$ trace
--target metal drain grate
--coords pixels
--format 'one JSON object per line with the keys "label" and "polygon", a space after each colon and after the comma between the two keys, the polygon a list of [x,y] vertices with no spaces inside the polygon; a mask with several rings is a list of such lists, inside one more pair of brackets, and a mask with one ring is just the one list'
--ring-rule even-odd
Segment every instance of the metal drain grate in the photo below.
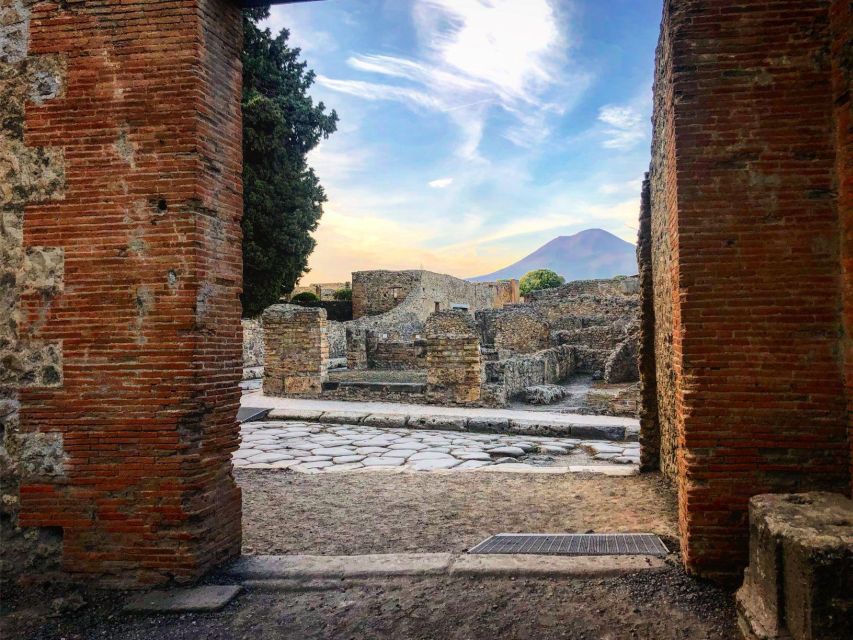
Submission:
{"label": "metal drain grate", "polygon": [[491,537],[480,543],[467,552],[473,554],[528,554],[551,555],[645,555],[666,556],[668,551],[658,535],[639,533],[629,534],[511,534],[503,533]]}

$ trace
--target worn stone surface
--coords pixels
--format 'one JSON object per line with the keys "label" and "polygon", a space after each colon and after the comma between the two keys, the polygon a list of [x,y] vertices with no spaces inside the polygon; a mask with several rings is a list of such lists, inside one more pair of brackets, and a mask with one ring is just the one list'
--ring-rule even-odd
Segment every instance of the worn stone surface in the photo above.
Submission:
{"label": "worn stone surface", "polygon": [[536,385],[525,388],[524,393],[525,401],[530,404],[543,405],[548,405],[563,399],[568,393],[566,387],[550,384]]}
{"label": "worn stone surface", "polygon": [[750,561],[745,573],[744,583],[737,595],[739,622],[745,637],[762,639],[789,638],[796,640],[841,640],[853,636],[853,502],[842,495],[817,492],[802,494],[758,495],[750,499]]}
{"label": "worn stone surface", "polygon": [[238,595],[243,588],[239,585],[204,585],[190,588],[163,591],[157,590],[135,595],[130,597],[124,607],[125,611],[137,613],[176,613],[199,612],[212,612],[220,610]]}

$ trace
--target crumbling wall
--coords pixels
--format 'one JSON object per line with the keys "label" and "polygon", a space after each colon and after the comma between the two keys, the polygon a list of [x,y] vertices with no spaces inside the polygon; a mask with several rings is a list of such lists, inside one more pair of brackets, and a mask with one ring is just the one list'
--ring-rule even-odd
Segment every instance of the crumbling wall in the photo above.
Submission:
{"label": "crumbling wall", "polygon": [[552,384],[564,381],[575,372],[576,356],[576,348],[565,345],[542,350],[531,354],[516,355],[505,359],[486,362],[482,396],[483,402],[488,405],[503,406],[509,402],[522,396],[526,388],[536,385]]}
{"label": "crumbling wall", "polygon": [[420,282],[420,272],[414,271],[392,271],[378,270],[356,272],[352,273],[352,292],[353,318],[357,319],[366,316],[373,316],[385,313],[402,303]]}
{"label": "crumbling wall", "polygon": [[264,362],[264,344],[263,329],[259,319],[242,319],[241,323],[242,327],[243,345],[243,368],[263,367]]}
{"label": "crumbling wall", "polygon": [[651,230],[658,413],[660,422],[662,470],[678,479],[681,539],[687,568],[704,575],[723,578],[737,576],[747,560],[747,499],[757,493],[821,490],[850,491],[849,423],[838,341],[842,294],[839,246],[839,213],[850,215],[838,198],[838,145],[829,0],[805,0],[783,3],[743,3],[729,10],[698,0],[667,2],[657,56],[653,153],[651,169]]}
{"label": "crumbling wall", "polygon": [[517,354],[532,353],[550,347],[550,326],[537,310],[527,305],[516,304],[497,309],[482,310],[475,313],[475,319],[480,335],[481,344],[492,347],[496,350],[498,358],[502,359]]}
{"label": "crumbling wall", "polygon": [[326,314],[323,308],[309,308],[286,304],[271,305],[263,311],[262,318],[266,358],[263,379],[263,391],[265,395],[295,395],[316,396],[322,392],[322,386],[328,377],[329,349]]}
{"label": "crumbling wall", "polygon": [[[241,26],[239,8],[225,0],[115,2],[106,0],[41,3],[13,0],[0,9],[3,65],[0,70],[2,239],[3,369],[3,438],[2,465],[4,561],[30,576],[41,568],[30,559],[60,553],[63,572],[79,579],[130,586],[193,578],[240,550],[240,494],[231,474],[230,453],[237,448],[237,412],[241,371],[239,290],[241,286],[240,215],[242,206],[239,114]],[[20,536],[7,545],[7,526]]]}
{"label": "crumbling wall", "polygon": [[427,396],[430,401],[463,404],[477,403],[480,399],[482,376],[479,343],[476,327],[470,315],[460,312],[446,311],[433,314],[428,319],[425,326],[425,337],[427,345]]}

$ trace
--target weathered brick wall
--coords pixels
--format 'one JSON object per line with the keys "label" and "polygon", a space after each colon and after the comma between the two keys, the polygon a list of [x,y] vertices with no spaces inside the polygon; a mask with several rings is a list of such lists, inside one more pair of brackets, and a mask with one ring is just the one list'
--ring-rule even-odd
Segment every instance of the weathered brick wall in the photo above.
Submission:
{"label": "weathered brick wall", "polygon": [[853,98],[851,94],[851,81],[853,77],[853,9],[849,1],[833,0],[831,8],[832,43],[831,48],[835,113],[836,147],[836,167],[840,229],[840,248],[842,272],[842,293],[843,325],[841,346],[846,383],[848,419],[848,438],[850,445],[851,483],[853,483]]}
{"label": "weathered brick wall", "polygon": [[372,332],[368,332],[367,345],[367,352],[368,368],[375,369],[408,370],[415,369],[423,369],[426,365],[426,345],[424,340],[398,341],[383,339],[381,334],[377,335]]}
{"label": "weathered brick wall", "polygon": [[425,337],[427,345],[427,396],[432,401],[442,401],[460,404],[475,403],[480,400],[480,389],[482,378],[481,363],[478,334],[473,319],[470,315],[460,312],[445,311],[434,314],[428,318],[425,328]]}
{"label": "weathered brick wall", "polygon": [[[29,256],[22,273],[50,275],[34,287],[20,286],[31,277],[18,278],[12,296],[3,295],[18,322],[12,349],[53,345],[52,369],[40,365],[41,380],[24,375],[17,440],[24,440],[3,464],[19,474],[20,496],[15,523],[25,535],[46,530],[62,533],[62,566],[67,573],[125,585],[189,579],[240,551],[240,493],[232,478],[230,454],[236,448],[241,356],[239,292],[241,287],[240,218],[241,210],[240,11],[227,0],[140,0],[132,4],[105,0],[70,0],[60,3],[12,2],[11,11],[26,10],[29,46],[11,43],[18,61],[3,70],[3,151],[16,159],[3,184],[23,186],[3,191],[4,254]],[[3,29],[17,28],[5,3]]]}
{"label": "weathered brick wall", "polygon": [[329,352],[326,312],[321,308],[309,308],[286,304],[269,306],[262,314],[265,351],[265,362],[263,382],[263,392],[267,395],[319,395],[322,391],[322,385],[327,379]]}
{"label": "weathered brick wall", "polygon": [[640,405],[639,418],[640,422],[641,470],[646,471],[660,470],[660,452],[661,448],[655,349],[655,337],[654,288],[652,262],[650,182],[647,174],[643,182],[641,200],[637,249],[639,272],[640,296],[640,334],[638,344],[638,369],[640,380]]}
{"label": "weathered brick wall", "polygon": [[850,490],[847,406],[839,359],[839,212],[836,187],[836,136],[831,72],[829,0],[710,3],[704,0],[668,1],[658,50],[651,185],[651,227],[661,464],[667,473],[677,470],[682,546],[687,567],[706,576],[737,576],[747,560],[747,499],[760,492]]}

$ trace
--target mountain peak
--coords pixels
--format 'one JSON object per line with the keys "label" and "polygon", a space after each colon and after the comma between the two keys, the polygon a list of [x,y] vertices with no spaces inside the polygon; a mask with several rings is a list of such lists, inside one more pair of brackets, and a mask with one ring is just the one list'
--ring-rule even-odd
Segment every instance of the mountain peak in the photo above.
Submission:
{"label": "mountain peak", "polygon": [[535,269],[549,269],[563,276],[567,281],[604,278],[609,278],[619,275],[633,275],[637,273],[636,252],[635,246],[602,229],[594,228],[580,231],[570,236],[557,236],[514,264],[487,275],[469,278],[473,281],[491,281],[501,279],[518,278]]}

